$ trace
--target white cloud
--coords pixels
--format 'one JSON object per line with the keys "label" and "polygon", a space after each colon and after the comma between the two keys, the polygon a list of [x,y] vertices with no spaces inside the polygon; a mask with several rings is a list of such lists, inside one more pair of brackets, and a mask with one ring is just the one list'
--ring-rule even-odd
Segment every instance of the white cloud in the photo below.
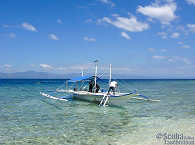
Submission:
{"label": "white cloud", "polygon": [[50,34],[48,35],[49,39],[54,40],[59,40],[59,38],[54,34]]}
{"label": "white cloud", "polygon": [[104,17],[101,21],[101,22],[105,22],[113,25],[118,28],[128,31],[133,32],[140,32],[145,30],[149,28],[149,25],[146,23],[141,22],[137,21],[136,17],[132,16],[129,18],[117,16],[115,16],[115,19],[117,20],[113,20],[107,17]]}
{"label": "white cloud", "polygon": [[180,35],[180,33],[176,32],[175,33],[171,33],[173,34],[169,37],[174,38],[178,38]]}
{"label": "white cloud", "polygon": [[2,67],[3,70],[8,71],[13,67],[12,65],[8,64],[4,64]]}
{"label": "white cloud", "polygon": [[103,3],[108,3],[110,1],[108,0],[99,0]]}
{"label": "white cloud", "polygon": [[189,30],[189,31],[194,32],[195,32],[195,24],[187,24],[187,26]]}
{"label": "white cloud", "polygon": [[173,57],[169,57],[168,60],[170,62],[181,62],[187,64],[191,64],[191,61],[188,59],[184,57],[178,56],[171,56]]}
{"label": "white cloud", "polygon": [[121,32],[121,36],[125,38],[126,39],[131,40],[131,38],[127,33],[123,32]]}
{"label": "white cloud", "polygon": [[23,28],[30,31],[37,32],[37,30],[33,25],[26,22],[25,22],[21,24]]}
{"label": "white cloud", "polygon": [[81,70],[83,70],[85,75],[85,73],[89,73],[94,70],[90,70],[93,68],[94,64],[87,63],[89,64],[82,64],[76,65],[62,66],[55,67],[55,70],[58,71],[62,71],[67,73],[71,73],[76,71],[77,72],[81,72]]}
{"label": "white cloud", "polygon": [[168,57],[164,56],[152,56],[153,59],[166,59]]}
{"label": "white cloud", "polygon": [[66,71],[68,69],[65,67],[61,67],[63,66],[59,67],[55,70],[63,71]]}
{"label": "white cloud", "polygon": [[187,4],[191,4],[195,5],[195,0],[185,0],[189,3]]}
{"label": "white cloud", "polygon": [[153,59],[164,60],[165,60],[172,63],[178,63],[191,64],[191,61],[187,58],[179,56],[152,56]]}
{"label": "white cloud", "polygon": [[191,61],[190,60],[186,58],[182,58],[184,63],[187,64],[191,64]]}
{"label": "white cloud", "polygon": [[128,72],[134,70],[127,67],[113,67],[112,70],[122,72],[120,71],[124,71],[127,72],[128,70]]}
{"label": "white cloud", "polygon": [[[155,59],[165,59],[165,57],[164,56],[160,56],[156,55],[158,56],[151,56]],[[150,52],[154,52],[155,50],[155,48],[149,48],[148,49]],[[166,52],[168,50],[166,49],[160,49],[161,52]]]}
{"label": "white cloud", "polygon": [[112,14],[113,17],[119,17],[120,15],[116,13]]}
{"label": "white cloud", "polygon": [[9,37],[13,39],[14,37],[15,39],[16,35],[15,33],[11,33],[10,32]]}
{"label": "white cloud", "polygon": [[143,7],[144,6],[138,6],[137,12],[138,12],[151,18],[153,18],[157,19],[163,24],[168,24],[172,21],[177,17],[175,14],[176,9],[177,7],[175,3],[171,2],[168,3],[160,6],[159,4],[155,3],[151,5]]}
{"label": "white cloud", "polygon": [[63,23],[61,19],[57,19],[57,23],[62,24]]}
{"label": "white cloud", "polygon": [[96,24],[101,24],[103,21],[103,19],[97,19]]}
{"label": "white cloud", "polygon": [[12,68],[13,66],[9,64],[3,64],[5,65],[0,65],[0,72],[8,72],[12,71]]}
{"label": "white cloud", "polygon": [[6,68],[11,68],[13,66],[9,64],[4,64],[3,67]]}
{"label": "white cloud", "polygon": [[188,45],[184,45],[181,47],[186,48],[190,48],[190,46]]}
{"label": "white cloud", "polygon": [[48,64],[40,64],[40,66],[42,69],[46,69],[50,70],[54,68],[50,65]]}
{"label": "white cloud", "polygon": [[177,44],[181,45],[185,43],[181,42],[183,41],[179,41]]}
{"label": "white cloud", "polygon": [[161,36],[162,39],[167,39],[167,33],[165,32],[158,32],[157,35]]}
{"label": "white cloud", "polygon": [[176,43],[178,44],[183,48],[192,48],[188,45],[184,44],[184,42],[180,41]]}
{"label": "white cloud", "polygon": [[155,50],[155,48],[149,48],[147,49],[151,52],[154,52]]}
{"label": "white cloud", "polygon": [[116,6],[115,5],[115,3],[114,3],[110,0],[101,0],[99,1],[105,4],[108,4],[112,7]]}
{"label": "white cloud", "polygon": [[97,41],[96,40],[95,38],[90,38],[85,36],[83,39],[83,40],[93,42]]}

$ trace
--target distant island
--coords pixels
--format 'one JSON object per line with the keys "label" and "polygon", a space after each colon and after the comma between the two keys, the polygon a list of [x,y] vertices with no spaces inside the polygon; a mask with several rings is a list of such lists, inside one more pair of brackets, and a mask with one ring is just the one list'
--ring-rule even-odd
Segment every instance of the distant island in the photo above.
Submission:
{"label": "distant island", "polygon": [[[23,72],[6,73],[0,72],[0,79],[69,79],[75,77],[77,77],[81,75],[80,73],[60,74],[57,74],[45,72],[27,71]],[[133,74],[113,74],[113,78],[116,79],[195,79],[195,76],[181,76],[177,75],[159,76],[144,76]],[[106,74],[102,77],[103,79],[108,78],[108,74]],[[89,75],[94,75],[92,74],[86,74]]]}

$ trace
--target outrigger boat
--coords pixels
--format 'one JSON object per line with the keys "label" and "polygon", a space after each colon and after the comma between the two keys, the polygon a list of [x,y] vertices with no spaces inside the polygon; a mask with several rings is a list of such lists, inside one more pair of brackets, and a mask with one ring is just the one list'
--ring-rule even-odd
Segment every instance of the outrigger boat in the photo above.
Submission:
{"label": "outrigger boat", "polygon": [[[102,90],[97,91],[97,87],[98,87],[97,81],[100,80],[101,75],[99,78],[97,74],[98,66],[98,62],[96,59],[95,64],[95,75],[93,76],[84,76],[82,70],[82,74],[81,77],[74,78],[66,81],[66,89],[56,89],[56,92],[66,93],[71,94],[73,99],[81,100],[84,101],[93,102],[99,104],[99,106],[116,105],[118,105],[129,100],[129,99],[133,99],[149,101],[161,101],[159,100],[154,100],[149,98],[149,97],[139,94],[135,91],[129,92],[120,92],[119,90],[115,92],[109,92],[102,89]],[[41,95],[54,99],[59,100],[69,101],[68,100],[64,98],[60,98],[49,95],[45,93],[40,92]],[[109,76],[108,87],[112,80],[112,72],[111,63],[110,65],[110,74]],[[94,83],[92,90],[93,91],[89,91],[88,87],[88,83],[91,81],[95,82]],[[69,83],[73,84],[74,88],[73,89],[69,89]],[[87,86],[86,84],[87,81]]]}

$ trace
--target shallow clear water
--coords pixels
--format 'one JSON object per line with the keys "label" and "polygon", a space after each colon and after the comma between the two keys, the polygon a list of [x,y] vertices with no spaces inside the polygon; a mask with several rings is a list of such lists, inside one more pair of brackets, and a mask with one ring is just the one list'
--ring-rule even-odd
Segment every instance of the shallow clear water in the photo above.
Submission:
{"label": "shallow clear water", "polygon": [[[48,91],[52,93],[55,89],[64,84],[65,80],[0,80],[0,144],[15,144],[19,145],[28,144],[49,144],[84,145],[157,145],[164,144],[161,140],[155,138],[158,133],[182,133],[189,136],[195,136],[195,80],[120,80],[120,90],[125,91],[137,89],[139,93],[150,96],[154,99],[160,99],[160,102],[150,102],[131,100],[122,106],[116,107],[100,107],[96,104],[86,102],[71,100],[67,102],[45,98],[38,93],[41,91],[46,92]],[[64,96],[62,92],[59,96]]]}

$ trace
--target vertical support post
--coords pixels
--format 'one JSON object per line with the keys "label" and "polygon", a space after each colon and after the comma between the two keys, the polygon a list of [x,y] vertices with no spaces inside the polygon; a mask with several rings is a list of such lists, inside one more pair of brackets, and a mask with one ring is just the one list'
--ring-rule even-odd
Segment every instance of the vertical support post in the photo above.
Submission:
{"label": "vertical support post", "polygon": [[82,67],[81,69],[81,74],[82,78],[84,76],[84,72]]}
{"label": "vertical support post", "polygon": [[109,84],[110,86],[112,75],[112,65],[110,63],[110,73],[109,80]]}
{"label": "vertical support post", "polygon": [[96,91],[97,79],[97,66],[98,60],[93,61],[95,62],[95,76],[94,81],[95,85],[94,83],[95,90],[94,88],[94,94]]}

